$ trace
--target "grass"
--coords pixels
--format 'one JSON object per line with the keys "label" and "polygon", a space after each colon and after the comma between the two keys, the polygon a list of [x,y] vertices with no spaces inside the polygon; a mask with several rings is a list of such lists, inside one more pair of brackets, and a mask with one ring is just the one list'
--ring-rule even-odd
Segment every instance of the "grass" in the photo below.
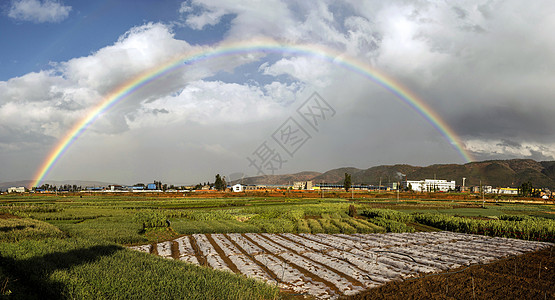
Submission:
{"label": "grass", "polygon": [[48,223],[32,219],[25,218],[9,218],[7,219],[0,219],[0,242],[16,242],[31,239],[39,239],[53,237],[63,237],[64,233],[55,226]]}
{"label": "grass", "polygon": [[[277,288],[240,275],[218,271],[177,261],[169,260],[127,249],[115,244],[94,242],[81,239],[70,238],[66,239],[46,239],[39,241],[25,241],[18,243],[5,243],[0,246],[2,265],[26,286],[37,292],[40,298],[63,299],[156,299],[275,299],[278,295]],[[17,296],[12,293],[11,298]]]}

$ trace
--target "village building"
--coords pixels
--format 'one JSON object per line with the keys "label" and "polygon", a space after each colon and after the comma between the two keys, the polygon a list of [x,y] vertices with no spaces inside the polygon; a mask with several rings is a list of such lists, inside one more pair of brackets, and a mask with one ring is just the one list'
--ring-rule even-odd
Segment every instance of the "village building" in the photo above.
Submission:
{"label": "village building", "polygon": [[236,184],[232,186],[232,191],[235,192],[240,192],[244,191],[244,186],[240,184]]}
{"label": "village building", "polygon": [[11,187],[9,188],[8,189],[8,193],[22,193],[26,192],[26,188],[24,187]]}
{"label": "village building", "polygon": [[402,182],[403,188],[410,188],[414,191],[421,192],[447,192],[451,190],[455,190],[455,181],[440,180],[432,179],[424,179],[426,180],[412,181],[408,180]]}
{"label": "village building", "polygon": [[299,181],[294,183],[292,187],[292,188],[298,190],[311,190],[313,189],[313,185],[312,181]]}

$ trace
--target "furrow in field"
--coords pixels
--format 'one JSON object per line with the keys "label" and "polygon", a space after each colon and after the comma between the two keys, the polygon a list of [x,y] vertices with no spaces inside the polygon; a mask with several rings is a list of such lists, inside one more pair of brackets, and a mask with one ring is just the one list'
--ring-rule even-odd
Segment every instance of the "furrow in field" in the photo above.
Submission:
{"label": "furrow in field", "polygon": [[417,273],[431,273],[441,271],[441,269],[428,265],[419,262],[411,256],[405,253],[401,252],[396,253],[388,249],[387,252],[382,252],[376,251],[377,254],[380,255],[378,261],[382,261],[386,264],[394,266],[399,269],[408,270],[413,276]]}
{"label": "furrow in field", "polygon": [[194,239],[195,239],[200,251],[205,258],[209,266],[215,269],[228,271],[233,272],[230,268],[220,256],[210,242],[207,237],[203,234],[193,234]]}
{"label": "furrow in field", "polygon": [[[360,270],[364,279],[380,284],[388,281],[392,278],[397,277],[392,270],[388,269],[386,265],[379,263],[374,259],[378,256],[361,256],[332,247],[326,245],[307,238],[312,235],[304,236],[287,233],[282,235],[291,239],[298,243],[317,251],[315,252],[308,252],[304,255],[322,256],[324,255],[337,262],[347,262],[350,266],[355,267],[351,276],[358,279],[357,270]],[[377,273],[372,273],[379,270],[385,274],[385,277]],[[348,266],[342,266],[345,268],[351,268]],[[373,275],[371,280],[369,275]]]}
{"label": "furrow in field", "polygon": [[[289,251],[279,255],[289,261],[299,266],[317,276],[335,285],[341,293],[348,295],[353,294],[364,289],[363,284],[359,281],[332,266],[320,263],[304,255],[311,251],[310,249],[296,244],[276,234],[264,233],[260,235],[269,240],[270,243],[274,243],[284,248]],[[323,258],[324,254],[320,256]],[[329,262],[333,262],[330,259]]]}
{"label": "furrow in field", "polygon": [[373,259],[364,256],[360,256],[352,253],[339,250],[331,250],[325,253],[332,257],[346,261],[352,264],[358,268],[366,272],[367,279],[381,283],[384,283],[395,279],[400,278],[401,274],[400,274],[389,266],[382,263],[377,260],[377,256]]}
{"label": "furrow in field", "polygon": [[290,233],[283,233],[281,235],[304,246],[309,248],[313,250],[314,251],[324,252],[333,249],[333,247],[328,246],[324,244],[316,242],[306,238],[301,237],[301,236]]}
{"label": "furrow in field", "polygon": [[171,257],[174,259],[179,259],[180,257],[180,253],[178,243],[174,240],[172,241],[171,242]]}
{"label": "furrow in field", "polygon": [[238,273],[244,274],[249,277],[256,278],[264,281],[268,283],[273,283],[276,281],[265,271],[250,257],[246,255],[238,248],[226,237],[222,234],[213,234],[212,237],[224,253],[229,259],[237,269]]}
{"label": "furrow in field", "polygon": [[180,256],[187,255],[195,255],[195,251],[190,241],[188,236],[184,236],[173,240],[177,242],[180,255]]}
{"label": "furrow in field", "polygon": [[230,233],[226,235],[231,239],[229,240],[231,240],[237,244],[237,246],[246,252],[247,254],[252,255],[260,254],[265,252],[263,249],[257,246],[251,242],[239,233]]}
{"label": "furrow in field", "polygon": [[455,244],[459,247],[466,249],[471,252],[479,255],[487,257],[491,257],[492,259],[496,259],[501,258],[507,256],[507,252],[504,251],[498,248],[489,246],[485,244],[478,243],[474,241],[459,241]]}
{"label": "furrow in field", "polygon": [[[299,293],[308,293],[319,298],[329,298],[339,296],[339,290],[332,284],[320,278],[318,278],[309,272],[298,266],[293,263],[287,261],[283,258],[270,252],[265,246],[268,246],[275,251],[277,247],[268,245],[264,239],[255,234],[246,234],[243,236],[258,247],[266,250],[270,253],[255,255],[255,258],[277,275],[280,281],[288,284],[290,289]],[[285,251],[276,251],[282,253]],[[260,240],[261,244],[258,243]]]}
{"label": "furrow in field", "polygon": [[199,265],[203,266],[207,266],[207,262],[200,249],[196,241],[192,235],[189,235],[188,238],[190,244],[193,249],[195,258]]}
{"label": "furrow in field", "polygon": [[347,251],[351,248],[343,244],[335,244],[334,241],[327,238],[325,234],[310,234],[302,233],[298,235],[321,244],[325,245],[331,249],[339,250],[343,251]]}
{"label": "furrow in field", "polygon": [[[240,272],[236,265],[231,261],[229,256],[223,251],[219,245],[213,238],[211,234],[205,234],[205,236],[215,250],[217,254],[220,258],[231,271],[235,273],[240,273]],[[226,250],[230,250],[228,249],[226,248]]]}
{"label": "furrow in field", "polygon": [[282,290],[323,299],[333,298],[354,293],[367,288],[375,287],[390,281],[417,276],[423,273],[439,272],[466,265],[490,262],[500,258],[529,252],[552,246],[552,243],[537,242],[450,232],[419,232],[413,233],[379,234],[269,234],[199,234],[181,237],[172,241],[128,247],[135,250],[206,266],[221,270],[232,271],[273,284],[277,284]]}
{"label": "furrow in field", "polygon": [[[439,250],[433,245],[412,245],[409,250],[416,254],[421,253],[427,253],[433,256],[435,260],[447,264],[451,268],[456,268],[465,265],[469,265],[469,260],[464,258],[459,257],[447,252]],[[394,247],[390,249],[402,251],[403,248],[398,247]]]}
{"label": "furrow in field", "polygon": [[[334,271],[345,277],[351,278],[362,284],[367,288],[377,287],[379,283],[369,279],[366,273],[353,265],[341,259],[330,256],[324,253],[311,251],[305,251],[302,255],[316,262],[324,265]],[[283,238],[288,238],[292,236],[292,234],[282,234]],[[295,241],[295,243],[302,245],[304,241]],[[289,241],[293,242],[292,240]]]}
{"label": "furrow in field", "polygon": [[184,236],[174,240],[177,245],[177,250],[179,254],[178,258],[176,259],[183,261],[199,265],[199,262],[195,254],[195,251],[190,241],[188,236]]}

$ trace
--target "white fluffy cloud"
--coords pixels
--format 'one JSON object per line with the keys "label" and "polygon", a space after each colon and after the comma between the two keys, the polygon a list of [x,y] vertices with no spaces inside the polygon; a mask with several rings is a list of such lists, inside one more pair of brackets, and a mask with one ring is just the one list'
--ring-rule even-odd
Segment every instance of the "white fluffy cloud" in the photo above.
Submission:
{"label": "white fluffy cloud", "polygon": [[186,41],[173,39],[173,34],[168,26],[160,23],[150,23],[145,25],[133,28],[119,38],[113,45],[105,47],[86,57],[75,58],[60,64],[59,68],[66,78],[78,84],[103,92],[110,91],[136,75],[146,71],[171,60],[175,57],[194,50]]}
{"label": "white fluffy cloud", "polygon": [[183,3],[179,11],[185,15],[185,23],[193,29],[201,30],[206,26],[215,25],[219,23],[224,15],[235,15],[235,18],[228,34],[230,38],[238,38],[247,39],[251,37],[263,35],[273,37],[295,36],[299,34],[296,28],[297,25],[293,19],[292,13],[287,4],[282,1],[277,0],[261,1],[251,0],[236,2],[221,0],[214,1],[194,0],[190,2]]}
{"label": "white fluffy cloud", "polygon": [[309,82],[318,87],[324,87],[330,85],[331,81],[330,76],[332,71],[330,64],[323,63],[322,59],[306,57],[295,57],[291,58],[283,58],[273,64],[265,63],[258,69],[263,72],[263,74],[274,76],[284,75],[288,75],[303,82]]}
{"label": "white fluffy cloud", "polygon": [[163,97],[151,102],[146,103],[135,113],[128,115],[128,122],[133,129],[165,127],[169,124],[180,124],[184,125],[194,123],[206,126],[235,123],[240,124],[254,123],[267,120],[283,118],[287,109],[287,104],[297,98],[297,93],[302,92],[301,88],[296,83],[288,85],[276,82],[263,86],[254,86],[216,81],[205,81],[201,80],[188,83],[186,87],[176,94]]}
{"label": "white fluffy cloud", "polygon": [[[28,74],[0,83],[0,92],[3,96],[0,106],[0,125],[16,132],[28,132],[38,136],[45,136],[59,138],[94,107],[131,79],[144,74],[151,74],[160,66],[191,53],[196,53],[204,48],[190,45],[184,41],[175,39],[171,30],[167,25],[152,23],[133,28],[123,35],[114,44],[101,49],[88,56],[76,58],[55,64],[52,69]],[[140,89],[116,106],[113,113],[105,114],[93,128],[96,130],[114,133],[129,129],[124,116],[139,109],[145,103],[158,100],[177,93],[190,82],[211,76],[222,70],[229,70],[258,57],[254,56],[249,58],[239,57],[235,59],[216,59],[197,63],[193,65],[184,65],[163,76],[163,80],[156,80]]]}
{"label": "white fluffy cloud", "polygon": [[45,0],[41,1],[37,0],[14,0],[8,12],[8,16],[14,19],[33,22],[37,23],[54,22],[54,23],[62,21],[68,17],[71,10],[71,6],[65,6],[60,2],[52,0]]}

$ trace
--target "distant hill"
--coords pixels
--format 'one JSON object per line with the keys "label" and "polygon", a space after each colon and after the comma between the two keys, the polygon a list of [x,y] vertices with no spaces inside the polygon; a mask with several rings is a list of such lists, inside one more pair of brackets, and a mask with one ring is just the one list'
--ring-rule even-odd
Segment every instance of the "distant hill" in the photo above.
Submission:
{"label": "distant hill", "polygon": [[[47,180],[42,183],[46,184],[59,186],[67,184],[68,185],[75,185],[83,187],[92,186],[102,186],[106,187],[109,185],[115,184],[117,183],[112,183],[96,181],[71,180],[55,181]],[[34,180],[20,180],[22,181],[4,182],[0,182],[0,191],[5,191],[11,187],[22,187],[20,186],[28,187]]]}
{"label": "distant hill", "polygon": [[400,181],[406,176],[407,180],[438,179],[455,180],[457,185],[462,185],[462,178],[466,178],[466,186],[475,186],[481,184],[497,187],[515,187],[529,180],[536,187],[543,187],[555,189],[555,161],[547,161],[539,162],[529,159],[513,159],[511,160],[494,160],[461,164],[437,164],[424,167],[403,164],[393,165],[385,165],[362,169],[350,167],[334,169],[323,173],[313,172],[304,172],[293,174],[251,177],[242,179],[244,184],[274,184],[280,185],[289,184],[295,181],[313,180],[316,184],[320,182],[333,183],[343,183],[345,172],[351,174],[353,183],[371,184],[376,185]]}
{"label": "distant hill", "polygon": [[[339,184],[343,183],[345,173],[351,174],[353,184],[360,184],[385,185],[392,182],[398,182],[405,178],[409,180],[434,179],[455,180],[457,185],[462,185],[462,178],[466,178],[466,186],[476,186],[480,184],[489,185],[496,187],[516,187],[529,180],[534,187],[544,187],[555,191],[555,161],[545,161],[539,162],[529,159],[513,159],[511,160],[493,160],[460,164],[436,164],[424,167],[404,164],[375,166],[367,169],[362,169],[351,167],[347,167],[330,170],[323,173],[306,171],[293,174],[257,176],[244,178],[232,181],[231,185],[237,183],[263,185],[287,185],[297,181],[306,181],[311,180],[315,183],[335,183]],[[66,184],[81,186],[107,186],[114,183],[95,181],[68,180],[64,181],[47,181],[43,182],[58,186]],[[27,186],[31,183],[30,179],[25,181],[6,182],[0,183],[0,191],[4,191],[11,187]]]}

